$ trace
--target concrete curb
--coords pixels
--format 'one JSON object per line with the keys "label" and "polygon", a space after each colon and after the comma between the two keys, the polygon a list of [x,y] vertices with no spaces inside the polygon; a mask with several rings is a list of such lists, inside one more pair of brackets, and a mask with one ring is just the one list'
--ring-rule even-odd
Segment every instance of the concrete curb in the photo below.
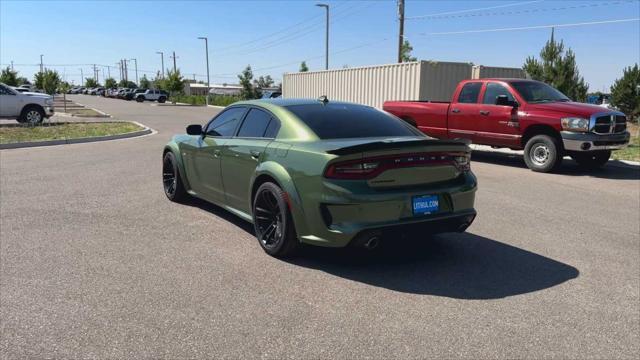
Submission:
{"label": "concrete curb", "polygon": [[122,134],[93,137],[89,137],[69,139],[52,140],[44,141],[25,142],[4,144],[0,144],[0,150],[48,146],[85,143],[105,141],[132,138],[157,133],[156,131],[140,123],[131,120],[130,122],[142,127],[142,130]]}

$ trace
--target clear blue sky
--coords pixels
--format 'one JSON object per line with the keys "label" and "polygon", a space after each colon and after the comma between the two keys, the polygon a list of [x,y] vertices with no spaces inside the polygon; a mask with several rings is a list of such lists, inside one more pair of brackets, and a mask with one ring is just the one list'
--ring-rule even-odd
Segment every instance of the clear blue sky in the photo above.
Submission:
{"label": "clear blue sky", "polygon": [[[176,51],[178,68],[189,78],[205,79],[204,44],[197,36],[209,36],[212,83],[237,83],[236,75],[249,63],[257,76],[269,74],[279,81],[284,72],[297,71],[300,61],[306,59],[311,70],[321,70],[324,64],[324,10],[313,5],[318,1],[201,1],[189,2],[155,1],[144,2],[122,1],[33,2],[0,0],[0,63],[6,67],[12,60],[22,76],[32,78],[43,53],[45,66],[56,69],[70,81],[80,82],[80,67],[87,78],[93,63],[114,66],[121,58],[137,58],[140,77],[146,70],[151,78],[160,68],[160,57],[155,51],[165,51],[165,68],[172,66],[171,52]],[[570,1],[418,1],[406,0],[407,18],[425,16],[431,17],[406,20],[405,35],[414,47],[414,55],[421,59],[463,62],[494,66],[520,67],[527,56],[537,55],[549,36],[549,28],[452,34],[465,31],[578,23],[640,18],[640,2],[636,0]],[[395,0],[376,1],[324,1],[331,5],[330,68],[392,63],[396,60],[398,24]],[[609,87],[625,67],[640,61],[640,22],[627,22],[555,28],[556,36],[575,51],[580,71],[593,91]],[[118,68],[111,68],[111,76],[118,76]],[[131,70],[129,78],[136,76]]]}

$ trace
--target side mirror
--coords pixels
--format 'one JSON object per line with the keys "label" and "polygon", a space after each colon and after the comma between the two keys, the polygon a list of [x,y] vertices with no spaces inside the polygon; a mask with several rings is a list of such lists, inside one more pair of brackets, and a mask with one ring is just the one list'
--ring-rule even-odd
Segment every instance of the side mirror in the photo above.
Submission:
{"label": "side mirror", "polygon": [[195,125],[188,125],[186,129],[187,134],[190,135],[202,135],[203,131],[202,126],[198,124],[193,124]]}
{"label": "side mirror", "polygon": [[505,106],[518,107],[518,105],[517,101],[508,100],[510,99],[505,95],[498,95],[496,98],[495,104],[501,106]]}

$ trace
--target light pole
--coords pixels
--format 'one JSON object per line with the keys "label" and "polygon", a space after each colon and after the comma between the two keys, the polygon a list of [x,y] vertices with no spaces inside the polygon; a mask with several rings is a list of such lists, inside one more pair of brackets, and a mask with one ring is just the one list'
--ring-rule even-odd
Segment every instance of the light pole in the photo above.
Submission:
{"label": "light pole", "polygon": [[130,61],[133,60],[134,62],[135,68],[135,72],[136,84],[138,84],[138,76],[137,63],[137,59],[133,58],[135,59],[130,59]]}
{"label": "light pole", "polygon": [[162,76],[163,80],[165,76],[164,72],[165,74],[164,65],[164,54],[165,53],[157,51],[159,52],[156,52],[156,54],[160,54],[161,56]]}
{"label": "light pole", "polygon": [[41,54],[40,57],[40,73],[44,72],[43,71],[43,54]]}
{"label": "light pole", "polygon": [[205,41],[206,62],[207,72],[207,92],[205,97],[207,107],[209,104],[208,99],[210,88],[210,82],[209,67],[208,48],[208,38],[206,37],[198,37],[198,39],[201,39]]}
{"label": "light pole", "polygon": [[329,5],[327,4],[316,4],[316,6],[320,7],[324,7],[326,10],[326,28],[325,47],[325,70],[328,70],[329,66]]}
{"label": "light pole", "polygon": [[84,87],[84,82],[83,69],[81,68],[79,69],[81,73],[81,87]]}

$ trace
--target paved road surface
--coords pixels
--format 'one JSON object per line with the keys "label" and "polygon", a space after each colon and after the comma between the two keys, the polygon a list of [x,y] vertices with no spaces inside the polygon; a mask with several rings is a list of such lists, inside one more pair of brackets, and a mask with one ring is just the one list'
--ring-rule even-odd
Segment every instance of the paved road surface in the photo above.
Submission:
{"label": "paved road surface", "polygon": [[603,358],[640,356],[639,262],[640,170],[608,167],[600,173],[584,174],[571,164],[562,174],[536,174],[523,167],[521,160],[492,155],[474,155],[473,167],[481,184],[477,198],[478,218],[467,234],[446,235],[391,249],[384,257],[363,259],[348,252],[312,250],[286,263],[263,254],[248,225],[215,207],[197,201],[181,206],[165,200],[161,183],[161,150],[165,142],[189,123],[203,123],[219,110],[211,108],[165,107],[78,95],[78,102],[99,108],[119,118],[139,121],[157,130],[158,134],[141,138],[109,142],[1,151],[0,156],[0,291],[0,357],[117,358],[190,358],[194,357],[263,358],[395,358],[422,357],[507,358],[522,357]]}

